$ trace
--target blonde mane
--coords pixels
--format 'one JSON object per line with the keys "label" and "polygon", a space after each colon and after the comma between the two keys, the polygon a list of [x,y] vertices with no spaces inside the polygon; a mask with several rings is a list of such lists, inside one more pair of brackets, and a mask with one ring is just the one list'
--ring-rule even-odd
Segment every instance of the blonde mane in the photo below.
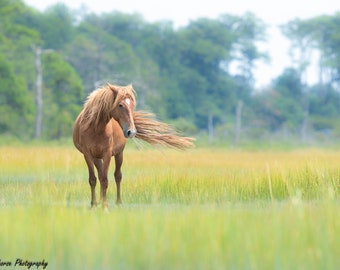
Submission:
{"label": "blonde mane", "polygon": [[82,111],[80,115],[81,119],[81,123],[86,129],[93,125],[95,129],[99,124],[103,122],[107,123],[111,119],[110,113],[124,98],[129,97],[134,104],[136,105],[135,92],[132,85],[122,86],[108,84],[101,87],[92,92],[88,97],[85,103]]}

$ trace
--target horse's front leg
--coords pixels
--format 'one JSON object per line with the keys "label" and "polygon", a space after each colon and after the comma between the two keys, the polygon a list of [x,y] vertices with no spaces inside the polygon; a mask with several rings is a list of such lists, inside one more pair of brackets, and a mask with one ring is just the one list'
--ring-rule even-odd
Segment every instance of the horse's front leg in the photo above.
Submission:
{"label": "horse's front leg", "polygon": [[100,174],[99,180],[100,178],[101,191],[100,195],[103,208],[106,209],[108,208],[108,203],[106,193],[107,193],[108,183],[108,173],[111,157],[112,156],[108,156],[104,158],[103,159],[102,164],[102,168],[101,173],[97,172]]}
{"label": "horse's front leg", "polygon": [[114,174],[116,185],[117,193],[117,197],[116,204],[120,204],[122,203],[120,189],[120,185],[122,178],[121,168],[123,161],[123,151],[115,156],[115,170]]}
{"label": "horse's front leg", "polygon": [[89,176],[89,182],[91,189],[91,208],[92,208],[97,205],[96,198],[95,189],[97,180],[94,171],[93,158],[89,155],[88,154],[84,154],[84,157],[88,168]]}

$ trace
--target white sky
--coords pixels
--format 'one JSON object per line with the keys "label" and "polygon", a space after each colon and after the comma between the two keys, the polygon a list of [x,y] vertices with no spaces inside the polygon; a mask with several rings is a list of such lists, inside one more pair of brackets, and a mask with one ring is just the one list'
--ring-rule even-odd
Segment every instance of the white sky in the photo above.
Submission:
{"label": "white sky", "polygon": [[[271,63],[267,64],[258,63],[255,75],[258,86],[265,85],[280,74],[284,68],[290,65],[290,59],[287,53],[289,46],[289,42],[280,33],[276,26],[287,22],[295,18],[305,19],[324,14],[333,15],[337,12],[340,12],[340,0],[283,0],[279,1],[269,0],[207,0],[172,0],[170,1],[150,0],[46,0],[24,0],[25,3],[39,10],[43,11],[47,7],[59,2],[63,2],[69,7],[73,9],[78,9],[83,5],[90,11],[98,13],[116,11],[120,11],[126,13],[139,13],[149,22],[164,20],[169,20],[173,22],[175,27],[187,25],[190,20],[194,20],[201,17],[216,18],[221,14],[230,14],[241,15],[248,11],[253,13],[269,25],[268,34],[268,42],[263,48],[269,52],[271,59]],[[317,81],[315,69],[311,68],[306,77],[310,83]]]}

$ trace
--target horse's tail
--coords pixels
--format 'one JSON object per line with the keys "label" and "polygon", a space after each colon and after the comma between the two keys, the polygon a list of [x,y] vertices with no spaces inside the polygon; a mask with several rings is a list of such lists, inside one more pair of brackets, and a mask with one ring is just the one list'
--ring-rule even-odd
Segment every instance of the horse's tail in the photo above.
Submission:
{"label": "horse's tail", "polygon": [[144,141],[152,145],[159,145],[182,150],[193,146],[194,138],[181,136],[182,135],[171,126],[165,123],[163,123],[155,119],[154,115],[151,113],[140,111],[135,111],[133,114],[134,122],[137,132],[135,137]]}

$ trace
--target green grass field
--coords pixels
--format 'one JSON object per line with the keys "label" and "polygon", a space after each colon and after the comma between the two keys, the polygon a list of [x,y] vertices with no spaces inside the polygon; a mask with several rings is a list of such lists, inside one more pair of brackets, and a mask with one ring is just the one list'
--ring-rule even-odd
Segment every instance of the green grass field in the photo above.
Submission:
{"label": "green grass field", "polygon": [[[111,166],[108,195],[109,203],[109,213],[104,212],[101,208],[90,210],[90,193],[86,166],[80,153],[70,146],[0,146],[0,269],[28,269],[29,265],[15,266],[16,260],[35,262],[48,262],[46,269],[293,269],[337,269],[340,265],[340,150],[311,149],[279,151],[249,151],[200,148],[182,152],[167,150],[139,150],[128,144],[123,165],[122,206],[115,206],[116,192],[113,176],[113,162]],[[35,264],[29,269],[38,269]]]}

